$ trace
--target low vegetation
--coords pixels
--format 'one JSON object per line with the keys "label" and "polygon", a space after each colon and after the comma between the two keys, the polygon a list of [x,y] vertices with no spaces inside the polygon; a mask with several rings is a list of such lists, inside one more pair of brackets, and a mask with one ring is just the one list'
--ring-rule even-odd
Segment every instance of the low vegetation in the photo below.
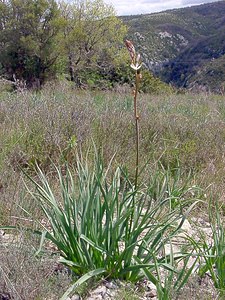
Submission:
{"label": "low vegetation", "polygon": [[[159,299],[182,299],[191,294],[192,280],[196,284],[195,295],[205,296],[196,282],[209,273],[215,287],[222,296],[224,289],[224,227],[223,222],[224,206],[223,202],[224,168],[223,154],[224,150],[223,138],[224,134],[223,121],[225,109],[223,97],[209,94],[175,94],[159,95],[139,94],[140,134],[139,180],[135,190],[136,163],[135,130],[133,122],[133,97],[122,88],[114,92],[84,91],[72,88],[68,82],[47,83],[41,91],[35,92],[24,90],[15,93],[1,92],[0,97],[1,147],[0,166],[1,170],[0,185],[2,197],[0,208],[1,214],[0,223],[3,231],[1,249],[1,296],[18,299],[26,299],[28,290],[30,299],[58,298],[79,292],[86,280],[101,280],[102,276],[110,280],[120,279],[139,284],[145,279],[155,284]],[[179,250],[174,250],[173,241],[179,239],[184,221],[198,216],[210,222],[213,234],[211,244],[201,233],[197,240],[187,234],[182,237],[184,244]],[[21,268],[15,268],[11,255],[21,262]],[[46,285],[42,288],[41,278],[48,282],[48,291]],[[118,294],[122,293],[126,299],[126,288],[122,288]],[[136,295],[141,298],[141,291]]]}

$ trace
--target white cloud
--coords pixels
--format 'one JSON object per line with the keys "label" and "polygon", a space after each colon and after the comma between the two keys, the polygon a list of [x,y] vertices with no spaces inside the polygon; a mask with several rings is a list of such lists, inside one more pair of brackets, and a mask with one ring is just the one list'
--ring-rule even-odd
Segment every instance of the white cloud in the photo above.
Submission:
{"label": "white cloud", "polygon": [[182,4],[185,5],[196,5],[204,3],[208,3],[218,1],[216,0],[182,0]]}
{"label": "white cloud", "polygon": [[118,15],[128,15],[143,14],[156,12],[165,10],[170,9],[177,8],[199,4],[218,1],[219,0],[138,0],[105,0],[106,3],[112,4],[115,8],[117,12]]}

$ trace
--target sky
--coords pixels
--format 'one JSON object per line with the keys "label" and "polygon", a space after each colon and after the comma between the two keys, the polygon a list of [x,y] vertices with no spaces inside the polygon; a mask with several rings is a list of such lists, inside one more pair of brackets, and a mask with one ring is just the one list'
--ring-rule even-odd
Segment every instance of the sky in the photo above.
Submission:
{"label": "sky", "polygon": [[190,6],[206,3],[219,1],[217,0],[105,0],[104,2],[109,3],[107,4],[112,4],[116,10],[118,16],[119,15],[132,15],[141,14],[152,13],[161,11],[169,9],[185,7]]}

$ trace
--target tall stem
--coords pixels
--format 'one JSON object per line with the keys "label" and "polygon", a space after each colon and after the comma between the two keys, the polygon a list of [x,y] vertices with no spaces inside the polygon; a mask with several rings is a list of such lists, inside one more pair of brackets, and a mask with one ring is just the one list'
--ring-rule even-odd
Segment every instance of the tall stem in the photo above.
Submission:
{"label": "tall stem", "polygon": [[137,70],[135,73],[135,83],[134,100],[134,112],[136,137],[136,156],[135,181],[135,190],[136,190],[138,182],[139,164],[139,116],[137,110],[137,99],[139,84],[139,75]]}
{"label": "tall stem", "polygon": [[[139,117],[137,109],[137,100],[139,85],[140,76],[137,70],[135,72],[135,81],[134,100],[134,109],[135,127],[136,146],[136,156],[135,175],[135,184],[134,186],[136,192],[138,182],[139,164]],[[133,195],[133,201],[132,205],[133,207],[130,220],[129,229],[129,236],[132,229],[134,213],[135,203],[135,195]]]}

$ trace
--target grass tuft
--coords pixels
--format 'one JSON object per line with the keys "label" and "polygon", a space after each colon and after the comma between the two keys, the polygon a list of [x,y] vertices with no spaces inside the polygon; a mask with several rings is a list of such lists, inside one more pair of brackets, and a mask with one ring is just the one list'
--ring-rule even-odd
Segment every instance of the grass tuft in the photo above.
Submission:
{"label": "grass tuft", "polygon": [[[176,272],[168,257],[163,254],[163,248],[173,238],[177,235],[186,217],[187,212],[183,213],[186,204],[184,200],[182,206],[171,208],[171,201],[174,196],[167,195],[156,202],[146,187],[139,187],[135,189],[131,181],[121,168],[117,168],[109,180],[108,175],[110,168],[105,169],[98,157],[91,168],[85,159],[78,157],[74,177],[68,166],[63,174],[61,170],[56,168],[60,191],[60,196],[54,192],[45,174],[38,167],[38,179],[34,180],[29,176],[35,189],[30,190],[31,196],[38,202],[45,216],[48,227],[42,225],[43,229],[37,233],[42,236],[41,243],[48,238],[58,249],[61,256],[61,262],[70,268],[75,275],[82,276],[73,286],[76,287],[93,276],[103,273],[105,277],[112,279],[119,279],[134,282],[146,277],[157,286],[159,279],[154,273],[156,267]],[[179,259],[184,256],[180,252]],[[68,293],[74,289],[72,287]]]}

